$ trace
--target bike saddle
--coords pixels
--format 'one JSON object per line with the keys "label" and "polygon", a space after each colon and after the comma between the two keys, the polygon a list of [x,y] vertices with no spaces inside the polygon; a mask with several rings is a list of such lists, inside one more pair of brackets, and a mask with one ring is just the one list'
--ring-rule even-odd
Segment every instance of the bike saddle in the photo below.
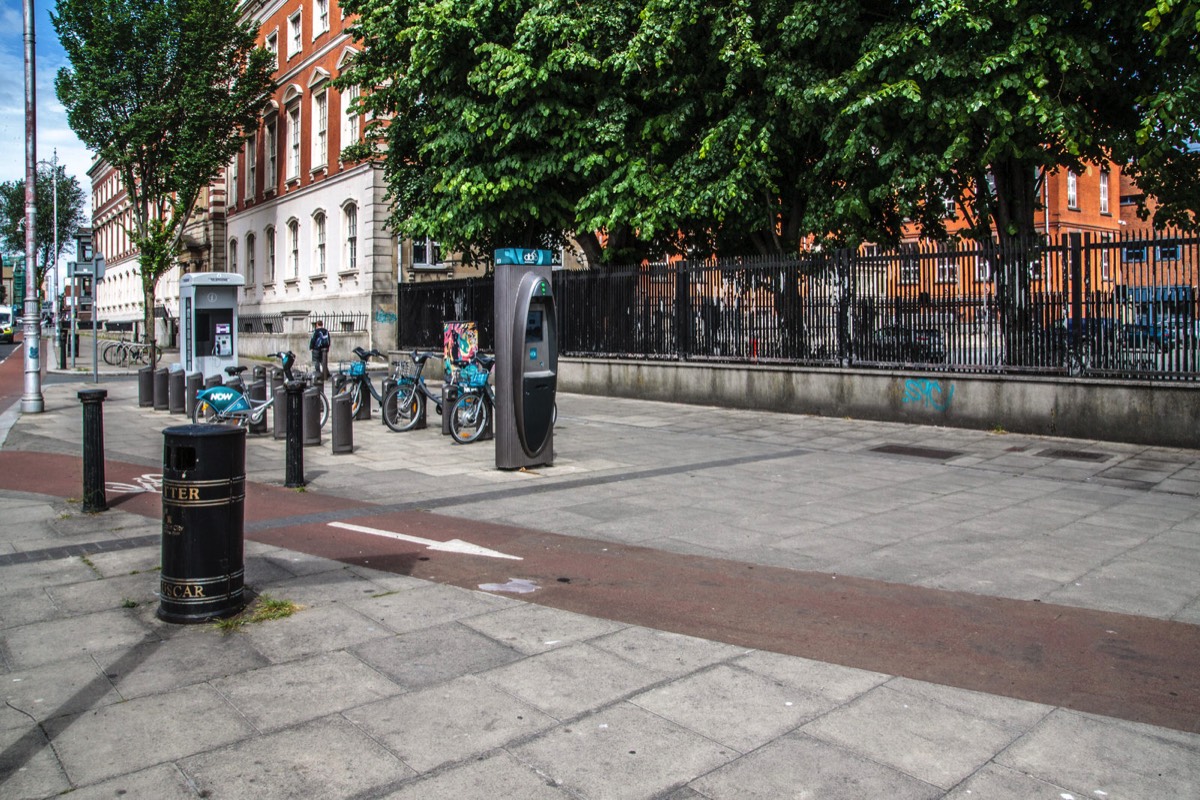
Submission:
{"label": "bike saddle", "polygon": [[375,350],[367,351],[359,345],[353,349],[353,353],[358,356],[361,360],[366,361],[373,354],[378,353]]}
{"label": "bike saddle", "polygon": [[236,377],[248,369],[248,367],[244,365],[238,365],[234,366],[226,366],[224,372],[232,377]]}
{"label": "bike saddle", "polygon": [[419,362],[423,362],[431,358],[440,357],[442,354],[432,351],[420,351],[414,350],[412,354],[414,361]]}
{"label": "bike saddle", "polygon": [[495,363],[496,359],[495,355],[489,355],[482,353],[477,353],[476,359],[480,365],[490,370]]}

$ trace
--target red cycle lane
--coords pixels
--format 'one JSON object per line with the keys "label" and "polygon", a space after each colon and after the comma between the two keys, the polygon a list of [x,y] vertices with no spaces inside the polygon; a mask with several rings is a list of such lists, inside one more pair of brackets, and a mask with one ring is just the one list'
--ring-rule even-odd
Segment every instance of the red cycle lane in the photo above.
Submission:
{"label": "red cycle lane", "polygon": [[[267,484],[247,484],[245,515],[249,539],[331,559],[472,589],[519,579],[537,588],[519,599],[564,610],[744,646],[1194,732],[1200,731],[1200,627],[1150,618],[917,587],[839,575],[799,571],[689,555],[457,518],[425,511],[391,511],[313,490],[301,492]],[[81,488],[80,459],[44,453],[0,450],[0,488],[77,498]],[[109,492],[110,508],[161,518],[161,497],[153,492]],[[106,461],[106,480],[133,485],[148,469],[144,466]],[[476,555],[482,547],[495,554]]]}

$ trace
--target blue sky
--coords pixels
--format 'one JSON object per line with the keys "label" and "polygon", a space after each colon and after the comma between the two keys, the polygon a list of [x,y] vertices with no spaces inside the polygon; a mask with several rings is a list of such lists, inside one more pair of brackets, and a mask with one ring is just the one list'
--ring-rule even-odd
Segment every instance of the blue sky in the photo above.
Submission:
{"label": "blue sky", "polygon": [[[59,163],[64,165],[67,173],[77,178],[87,197],[90,215],[90,184],[86,174],[93,157],[68,126],[65,111],[54,94],[54,78],[58,70],[66,64],[66,57],[60,46],[49,16],[55,0],[35,0],[35,16],[37,143],[37,159],[51,161],[56,147]],[[0,161],[0,181],[23,179],[25,175],[25,128],[23,6],[21,0],[1,0],[0,30],[8,31],[0,40],[0,144]]]}

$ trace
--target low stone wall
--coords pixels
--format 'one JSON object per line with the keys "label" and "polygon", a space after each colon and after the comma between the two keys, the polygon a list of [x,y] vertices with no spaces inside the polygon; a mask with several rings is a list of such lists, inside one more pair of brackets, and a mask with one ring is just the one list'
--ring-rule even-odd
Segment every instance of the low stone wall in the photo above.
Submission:
{"label": "low stone wall", "polygon": [[996,375],[742,365],[562,358],[559,365],[559,387],[562,391],[784,412],[1038,434],[1200,449],[1200,385]]}
{"label": "low stone wall", "polygon": [[[295,353],[298,364],[306,366],[310,364],[311,356],[308,346],[312,332],[290,334],[284,333],[239,333],[238,338],[239,356],[250,358],[266,358],[270,353],[290,350]],[[369,347],[369,334],[365,332],[336,332],[331,335],[332,345],[328,359],[330,370],[335,369],[338,363],[359,360],[353,353],[354,347]]]}

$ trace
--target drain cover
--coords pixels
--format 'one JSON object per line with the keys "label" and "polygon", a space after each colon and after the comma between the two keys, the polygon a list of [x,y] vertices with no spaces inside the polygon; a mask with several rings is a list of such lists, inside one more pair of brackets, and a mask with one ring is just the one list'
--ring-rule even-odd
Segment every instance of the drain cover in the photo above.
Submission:
{"label": "drain cover", "polygon": [[1108,454],[1091,451],[1063,449],[1048,449],[1036,453],[1037,456],[1054,459],[1062,459],[1095,462],[1107,461],[1110,457]]}
{"label": "drain cover", "polygon": [[889,444],[870,449],[874,452],[939,460],[947,460],[964,454],[958,451],[909,445]]}

